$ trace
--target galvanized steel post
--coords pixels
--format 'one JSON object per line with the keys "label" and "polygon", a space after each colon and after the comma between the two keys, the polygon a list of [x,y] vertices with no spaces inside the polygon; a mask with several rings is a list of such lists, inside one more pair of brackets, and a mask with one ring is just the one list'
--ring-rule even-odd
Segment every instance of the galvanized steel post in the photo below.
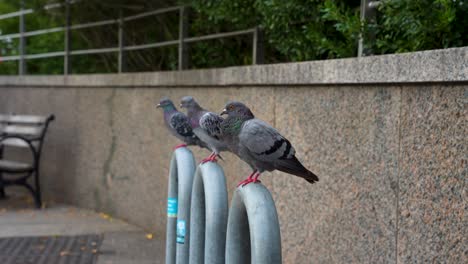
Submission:
{"label": "galvanized steel post", "polygon": [[118,73],[121,73],[125,71],[126,64],[124,46],[125,48],[125,44],[124,25],[123,12],[122,8],[119,12],[119,18],[118,27],[119,25],[118,32],[118,43],[119,47],[118,58]]}
{"label": "galvanized steel post", "polygon": [[249,184],[237,189],[232,200],[231,205],[228,222],[226,249],[226,264],[244,264],[248,263],[261,264],[275,264],[282,263],[281,248],[281,241],[278,217],[274,203],[270,193],[262,184]]}
{"label": "galvanized steel post", "polygon": [[188,47],[186,41],[185,43],[185,39],[188,35],[188,7],[182,6],[179,10],[179,34],[178,55],[178,70],[181,70],[188,69],[188,64],[189,60],[188,55]]}
{"label": "galvanized steel post", "polygon": [[256,65],[259,64],[263,64],[264,62],[264,39],[263,32],[258,26],[254,28],[253,37],[253,41],[252,60],[252,64]]}
{"label": "galvanized steel post", "polygon": [[208,162],[199,166],[196,172],[192,190],[190,232],[190,264],[225,264],[225,257],[226,231],[228,215],[228,196],[225,176],[221,167],[217,163]]}
{"label": "galvanized steel post", "polygon": [[168,188],[167,213],[166,244],[166,264],[186,264],[189,260],[190,207],[193,178],[195,170],[195,160],[191,151],[187,148],[179,148],[175,150],[171,161]]}
{"label": "galvanized steel post", "polygon": [[71,42],[70,44],[71,38],[71,32],[70,27],[71,27],[70,6],[70,0],[66,0],[65,3],[65,20],[64,51],[64,75],[72,74],[71,73],[71,63],[70,58]]}
{"label": "galvanized steel post", "polygon": [[[361,0],[360,13],[361,22],[363,23],[367,21],[369,21],[374,22],[375,20],[376,13],[376,9],[379,4],[381,4],[381,2],[377,1],[365,0]],[[369,48],[365,48],[364,41],[372,41],[376,37],[371,34],[368,34],[367,38],[371,38],[366,40],[365,40],[361,33],[358,40],[358,52],[357,56],[360,57],[372,54],[372,50]]]}
{"label": "galvanized steel post", "polygon": [[25,19],[24,14],[23,12],[25,8],[25,4],[24,0],[22,0],[21,2],[20,0],[21,9],[21,13],[19,19],[19,35],[20,33],[19,42],[19,53],[20,57],[18,67],[18,74],[21,75],[25,75],[27,70],[26,65],[25,54],[26,56],[26,38],[24,34],[25,34]]}

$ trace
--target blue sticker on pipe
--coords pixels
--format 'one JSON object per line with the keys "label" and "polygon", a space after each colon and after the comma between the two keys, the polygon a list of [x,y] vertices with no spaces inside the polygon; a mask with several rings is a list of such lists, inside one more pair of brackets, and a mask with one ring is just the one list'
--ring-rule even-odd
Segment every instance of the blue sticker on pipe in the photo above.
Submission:
{"label": "blue sticker on pipe", "polygon": [[176,238],[176,242],[180,244],[184,244],[185,240],[186,230],[186,225],[185,220],[177,220]]}
{"label": "blue sticker on pipe", "polygon": [[170,217],[177,217],[178,207],[178,202],[177,198],[168,198],[167,203],[167,216]]}

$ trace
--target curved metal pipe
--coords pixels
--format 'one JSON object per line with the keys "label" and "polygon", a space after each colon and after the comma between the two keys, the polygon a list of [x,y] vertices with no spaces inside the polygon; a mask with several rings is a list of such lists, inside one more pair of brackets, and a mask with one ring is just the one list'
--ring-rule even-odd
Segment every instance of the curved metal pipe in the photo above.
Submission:
{"label": "curved metal pipe", "polygon": [[281,239],[278,218],[274,202],[269,191],[261,184],[249,184],[243,187],[238,187],[232,199],[228,223],[226,247],[226,264],[244,264],[248,263],[261,264],[278,264],[282,263],[281,248]]}
{"label": "curved metal pipe", "polygon": [[187,148],[179,148],[175,150],[171,160],[168,187],[166,242],[166,264],[186,264],[189,260],[190,209],[192,185],[196,165],[192,152]]}
{"label": "curved metal pipe", "polygon": [[190,264],[225,264],[225,256],[226,232],[228,214],[228,196],[225,176],[222,168],[217,163],[210,162],[199,165],[196,172],[192,190],[190,231],[191,229],[190,242]]}

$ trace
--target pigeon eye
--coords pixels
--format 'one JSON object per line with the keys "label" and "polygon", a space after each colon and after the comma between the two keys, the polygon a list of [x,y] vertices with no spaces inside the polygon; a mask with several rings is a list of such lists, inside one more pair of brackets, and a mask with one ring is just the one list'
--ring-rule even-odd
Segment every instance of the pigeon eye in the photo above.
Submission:
{"label": "pigeon eye", "polygon": [[230,110],[234,110],[235,107],[232,105],[231,105],[227,108]]}

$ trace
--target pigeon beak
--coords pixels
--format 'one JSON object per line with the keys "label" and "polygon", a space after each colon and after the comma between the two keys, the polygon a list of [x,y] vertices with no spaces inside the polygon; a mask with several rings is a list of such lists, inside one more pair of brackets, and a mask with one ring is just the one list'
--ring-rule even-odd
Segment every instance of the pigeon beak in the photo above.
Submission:
{"label": "pigeon beak", "polygon": [[227,114],[227,110],[225,109],[224,108],[220,115],[224,115]]}
{"label": "pigeon beak", "polygon": [[161,106],[161,104],[157,104],[156,107],[156,108],[160,108]]}

